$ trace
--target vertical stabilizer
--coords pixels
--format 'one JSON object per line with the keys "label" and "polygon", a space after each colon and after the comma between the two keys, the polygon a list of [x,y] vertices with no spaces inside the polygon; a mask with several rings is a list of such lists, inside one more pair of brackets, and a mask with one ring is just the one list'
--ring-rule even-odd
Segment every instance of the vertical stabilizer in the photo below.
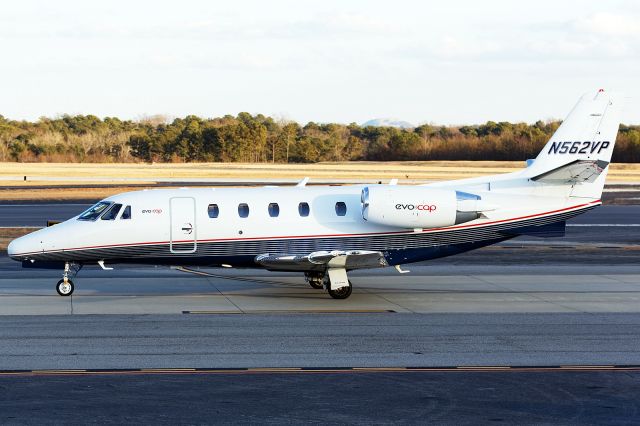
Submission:
{"label": "vertical stabilizer", "polygon": [[539,154],[532,165],[527,168],[527,175],[533,178],[546,175],[556,170],[580,163],[592,163],[603,169],[595,178],[578,182],[569,178],[565,183],[574,187],[570,195],[576,197],[600,198],[611,159],[620,122],[621,110],[621,97],[608,93],[601,89],[597,92],[592,92],[584,94]]}

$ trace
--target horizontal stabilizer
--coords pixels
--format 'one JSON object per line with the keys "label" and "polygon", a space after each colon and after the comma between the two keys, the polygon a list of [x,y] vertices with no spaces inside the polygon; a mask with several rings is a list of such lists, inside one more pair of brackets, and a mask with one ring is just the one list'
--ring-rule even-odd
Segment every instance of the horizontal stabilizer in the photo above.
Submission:
{"label": "horizontal stabilizer", "polygon": [[323,270],[327,268],[343,268],[348,270],[363,268],[383,267],[388,265],[383,253],[376,251],[355,250],[353,251],[323,251],[313,252],[307,255],[269,254],[256,255],[255,262],[269,270],[294,271],[302,271]]}
{"label": "horizontal stabilizer", "polygon": [[602,160],[576,160],[567,164],[535,176],[530,179],[534,181],[549,183],[591,183],[595,181],[606,168],[609,163]]}

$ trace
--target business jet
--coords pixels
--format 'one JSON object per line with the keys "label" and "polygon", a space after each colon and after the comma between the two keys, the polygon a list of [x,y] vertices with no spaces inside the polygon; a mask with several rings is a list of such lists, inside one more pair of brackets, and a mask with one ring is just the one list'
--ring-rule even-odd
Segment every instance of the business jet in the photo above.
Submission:
{"label": "business jet", "polygon": [[64,274],[55,287],[61,296],[70,296],[75,288],[72,279],[83,265],[95,263],[105,269],[112,269],[109,265],[126,263],[183,266],[262,268],[273,271],[295,271],[303,273],[312,288],[325,289],[333,299],[347,299],[353,291],[347,273],[354,269],[392,267],[403,273],[401,265],[457,254],[524,235],[547,237],[564,235],[566,220],[599,206],[620,120],[620,99],[601,90],[582,97],[536,158],[527,162],[527,167],[513,173],[421,185],[380,184],[308,187],[306,179],[292,187],[159,189],[123,193],[106,198],[75,217],[16,239],[8,247],[8,255],[26,267],[60,268]]}

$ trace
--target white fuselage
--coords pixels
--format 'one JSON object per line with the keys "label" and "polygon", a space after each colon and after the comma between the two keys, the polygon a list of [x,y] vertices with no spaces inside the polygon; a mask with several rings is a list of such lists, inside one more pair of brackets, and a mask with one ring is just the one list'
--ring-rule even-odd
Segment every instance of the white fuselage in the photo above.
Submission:
{"label": "white fuselage", "polygon": [[[466,185],[456,185],[456,189],[472,191],[489,207],[478,219],[458,225],[435,228],[406,228],[369,223],[362,217],[361,191],[366,185],[335,186],[228,188],[195,188],[148,190],[125,193],[106,198],[105,202],[122,204],[122,209],[113,220],[79,220],[78,216],[52,227],[41,230],[14,241],[10,248],[10,256],[18,260],[91,262],[100,261],[179,264],[229,264],[233,266],[251,266],[255,256],[269,253],[303,255],[320,250],[375,250],[387,253],[403,253],[398,257],[389,256],[388,265],[439,257],[443,253],[430,251],[418,252],[405,256],[405,251],[469,244],[483,245],[516,236],[504,230],[521,227],[532,221],[550,223],[563,220],[599,204],[599,200],[570,198],[563,187],[559,192],[548,186],[546,196],[535,186],[514,174],[507,180],[497,180],[493,187],[473,181]],[[130,218],[122,219],[125,206],[130,206]],[[414,191],[429,191],[429,186],[413,186]],[[301,208],[301,203],[308,204],[308,214]]]}

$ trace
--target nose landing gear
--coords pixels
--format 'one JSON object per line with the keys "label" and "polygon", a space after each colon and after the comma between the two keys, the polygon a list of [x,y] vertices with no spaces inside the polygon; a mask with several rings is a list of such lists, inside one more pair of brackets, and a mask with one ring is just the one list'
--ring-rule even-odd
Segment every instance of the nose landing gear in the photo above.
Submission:
{"label": "nose landing gear", "polygon": [[69,277],[70,273],[74,277],[79,271],[83,265],[72,262],[65,262],[65,266],[63,274],[63,278],[57,282],[56,287],[57,293],[61,296],[71,296],[74,290],[74,286],[73,282]]}

